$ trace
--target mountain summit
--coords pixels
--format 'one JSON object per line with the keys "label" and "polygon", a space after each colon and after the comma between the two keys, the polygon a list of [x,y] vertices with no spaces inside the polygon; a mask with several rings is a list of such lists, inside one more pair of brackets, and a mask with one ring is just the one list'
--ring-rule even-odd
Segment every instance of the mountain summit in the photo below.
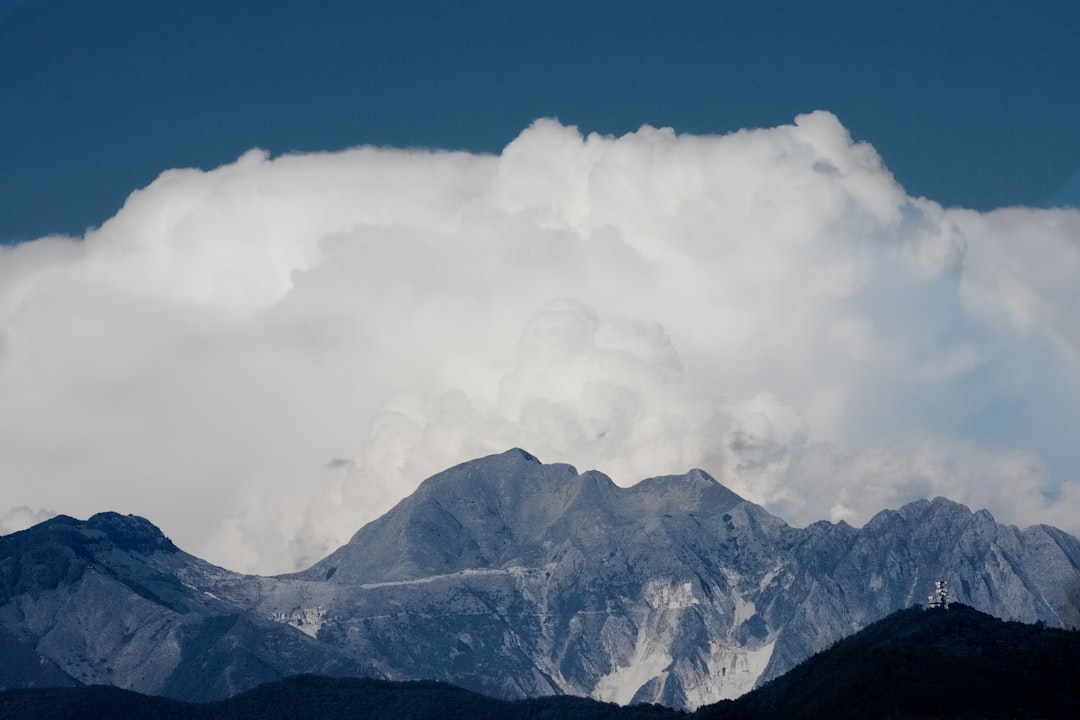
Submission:
{"label": "mountain summit", "polygon": [[345,546],[297,577],[309,580],[329,579],[337,583],[368,583],[414,579],[470,570],[531,566],[550,562],[551,548],[572,538],[584,544],[589,536],[610,545],[610,533],[637,532],[648,519],[725,511],[744,501],[698,469],[684,475],[648,479],[630,488],[620,488],[599,471],[580,472],[566,464],[545,465],[524,450],[514,450],[455,466],[424,481],[417,490],[382,517],[361,529]]}
{"label": "mountain summit", "polygon": [[[697,470],[619,488],[602,473],[542,462],[517,449],[458,465],[432,477],[382,517],[360,529],[347,544],[304,572],[273,578],[244,576],[216,568],[178,550],[146,521],[103,513],[83,523],[65,517],[0,539],[0,629],[75,682],[101,682],[185,699],[231,657],[247,658],[228,683],[207,684],[200,698],[228,694],[260,680],[298,672],[362,673],[393,680],[434,678],[505,699],[566,693],[622,703],[651,702],[690,708],[741,695],[873,621],[924,600],[936,579],[949,579],[957,600],[999,617],[1069,627],[1080,625],[1080,540],[1045,525],[1021,530],[942,498],[881,512],[861,529],[823,522],[796,529]],[[39,682],[21,665],[4,669],[9,685]]]}

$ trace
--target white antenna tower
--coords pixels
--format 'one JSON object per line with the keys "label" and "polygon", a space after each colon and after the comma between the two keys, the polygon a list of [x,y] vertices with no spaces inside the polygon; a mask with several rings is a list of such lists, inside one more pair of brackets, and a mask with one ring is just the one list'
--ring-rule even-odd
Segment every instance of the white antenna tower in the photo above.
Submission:
{"label": "white antenna tower", "polygon": [[946,580],[939,580],[935,582],[935,594],[928,596],[928,608],[937,608],[948,609],[949,598],[949,594]]}

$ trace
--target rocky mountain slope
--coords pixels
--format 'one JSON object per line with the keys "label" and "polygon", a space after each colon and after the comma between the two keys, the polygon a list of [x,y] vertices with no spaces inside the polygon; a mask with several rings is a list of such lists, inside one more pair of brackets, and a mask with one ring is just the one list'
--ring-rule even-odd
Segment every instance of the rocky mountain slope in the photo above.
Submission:
{"label": "rocky mountain slope", "polygon": [[216,720],[315,717],[326,720],[364,717],[403,720],[527,718],[531,720],[733,720],[894,717],[929,718],[1076,718],[1080,711],[1080,632],[1003,621],[955,603],[947,610],[914,608],[898,611],[817,654],[783,676],[733,701],[727,700],[703,707],[691,715],[652,705],[621,706],[565,696],[509,701],[490,698],[446,684],[300,676],[265,684],[222,701],[194,704],[143,695],[106,686],[0,691],[0,720],[75,718],[92,716],[98,720],[136,720],[143,718],[186,720]]}
{"label": "rocky mountain slope", "polygon": [[158,529],[142,518],[103,513],[82,522],[60,515],[26,531],[0,538],[0,635],[7,635],[17,652],[0,655],[0,677],[5,687],[52,685],[107,684],[148,693],[199,701],[220,698],[306,668],[330,675],[366,674],[370,669],[352,656],[249,609],[261,580],[229,573],[180,551]]}
{"label": "rocky mountain slope", "polygon": [[395,680],[434,678],[505,699],[569,693],[619,703],[651,702],[690,708],[741,695],[878,618],[924,600],[938,578],[950,580],[956,599],[998,617],[1068,627],[1080,626],[1080,540],[1045,525],[1020,530],[941,498],[882,512],[861,529],[821,522],[799,530],[732,493],[701,471],[646,480],[630,488],[618,488],[603,474],[541,463],[526,452],[514,450],[457,466],[434,476],[384,516],[361,529],[347,544],[305,572],[273,578],[244,576],[222,570],[181,552],[143,519],[104,514],[83,522],[60,517],[0,540],[0,630],[19,640],[24,661],[0,660],[0,676],[8,687],[42,682],[40,667],[79,683],[96,682],[179,698],[218,698],[265,680],[294,673],[358,674]]}

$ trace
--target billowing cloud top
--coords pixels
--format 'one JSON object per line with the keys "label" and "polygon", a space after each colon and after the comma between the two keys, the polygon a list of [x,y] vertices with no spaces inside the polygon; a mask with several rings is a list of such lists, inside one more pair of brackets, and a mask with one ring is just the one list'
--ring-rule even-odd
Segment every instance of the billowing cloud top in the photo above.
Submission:
{"label": "billowing cloud top", "polygon": [[648,127],[619,138],[589,135],[551,120],[538,120],[498,155],[361,148],[340,153],[270,157],[256,150],[215,171],[171,170],[132,196],[114,218],[80,238],[48,237],[0,251],[0,490],[11,510],[0,518],[0,531],[15,529],[50,509],[77,515],[111,509],[148,515],[184,547],[236,570],[285,571],[315,560],[412,490],[426,476],[458,461],[520,445],[543,459],[603,470],[621,484],[698,467],[797,524],[824,518],[861,523],[875,510],[924,496],[947,495],[1017,523],[1047,522],[1080,531],[1080,452],[1073,441],[1080,398],[1080,240],[1080,211],[1009,208],[982,215],[907,196],[869,145],[854,142],[834,115],[815,111],[786,126],[704,138]]}

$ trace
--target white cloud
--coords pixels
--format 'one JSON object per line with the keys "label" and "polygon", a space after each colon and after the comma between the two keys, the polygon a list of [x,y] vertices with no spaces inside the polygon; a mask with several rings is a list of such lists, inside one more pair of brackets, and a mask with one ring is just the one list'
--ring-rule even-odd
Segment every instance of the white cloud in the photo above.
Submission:
{"label": "white cloud", "polygon": [[648,127],[619,138],[588,135],[545,119],[528,128],[498,156],[365,148],[340,153],[270,157],[256,150],[214,171],[172,170],[132,196],[114,218],[82,239],[48,238],[0,251],[0,491],[8,503],[84,515],[108,508],[147,515],[184,547],[237,570],[281,571],[315,560],[444,466],[517,444],[550,461],[604,470],[621,483],[698,466],[795,523],[828,518],[861,522],[880,507],[938,493],[991,510],[1009,523],[1054,522],[1076,532],[1080,453],[1071,441],[1080,394],[1080,323],[1076,317],[1080,211],[1009,209],[981,215],[906,196],[869,145],[854,142],[834,116],[818,111],[783,127],[701,138]]}
{"label": "white cloud", "polygon": [[16,506],[6,511],[0,518],[0,535],[8,534],[22,530],[55,516],[55,512],[42,509],[35,510],[25,506]]}

